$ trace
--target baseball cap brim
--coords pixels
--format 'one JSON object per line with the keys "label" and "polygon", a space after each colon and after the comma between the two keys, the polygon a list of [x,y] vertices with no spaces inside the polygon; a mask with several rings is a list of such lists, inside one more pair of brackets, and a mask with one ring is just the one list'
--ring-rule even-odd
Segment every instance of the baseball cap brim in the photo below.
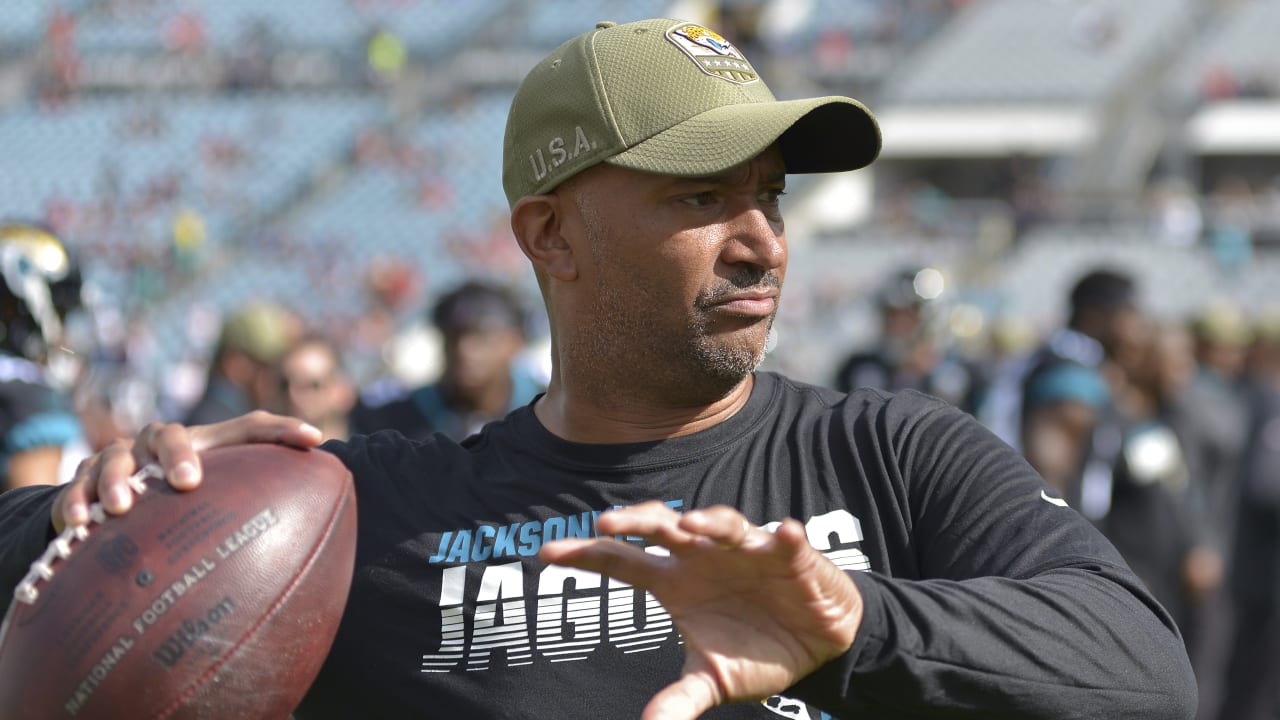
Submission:
{"label": "baseball cap brim", "polygon": [[780,143],[787,173],[810,173],[847,171],[865,167],[875,160],[881,148],[881,136],[878,124],[871,113],[859,102],[847,97],[830,96],[786,101],[735,104],[717,107],[689,118],[604,161],[612,165],[652,173],[685,177],[704,176],[724,171],[756,157],[776,141]]}

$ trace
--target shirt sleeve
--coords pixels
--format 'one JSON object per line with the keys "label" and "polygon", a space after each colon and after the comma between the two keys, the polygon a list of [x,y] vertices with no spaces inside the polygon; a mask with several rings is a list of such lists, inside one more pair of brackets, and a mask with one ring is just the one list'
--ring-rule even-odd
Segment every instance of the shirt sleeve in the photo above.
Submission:
{"label": "shirt sleeve", "polygon": [[29,570],[31,565],[45,550],[48,544],[55,536],[50,516],[54,500],[59,490],[55,485],[17,488],[0,494],[0,614],[6,611],[13,599],[13,591]]}
{"label": "shirt sleeve", "polygon": [[788,693],[840,717],[1109,718],[1174,720],[1195,717],[1196,686],[1183,644],[1174,623],[1101,534],[1078,513],[1047,493],[1043,482],[1016,452],[962,412],[943,407],[922,408],[918,397],[908,403],[916,412],[894,411],[892,399],[876,422],[885,430],[877,434],[887,456],[895,458],[909,506],[905,520],[918,563],[912,574],[850,573],[864,600],[864,617],[851,650],[795,685]]}

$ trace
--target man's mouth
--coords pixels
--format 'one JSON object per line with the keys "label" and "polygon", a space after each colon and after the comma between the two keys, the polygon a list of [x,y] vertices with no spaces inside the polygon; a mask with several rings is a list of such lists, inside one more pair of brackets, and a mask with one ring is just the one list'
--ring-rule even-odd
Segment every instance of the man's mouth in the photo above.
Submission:
{"label": "man's mouth", "polygon": [[740,292],[727,295],[718,299],[711,307],[719,311],[746,317],[770,317],[777,309],[777,291],[773,289],[767,290]]}

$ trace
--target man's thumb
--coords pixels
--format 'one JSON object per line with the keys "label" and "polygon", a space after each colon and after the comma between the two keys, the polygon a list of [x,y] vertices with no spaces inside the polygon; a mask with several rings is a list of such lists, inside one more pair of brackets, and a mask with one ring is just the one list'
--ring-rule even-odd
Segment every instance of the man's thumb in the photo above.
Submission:
{"label": "man's thumb", "polygon": [[684,675],[681,679],[659,691],[651,700],[646,707],[640,720],[695,720],[705,711],[721,703],[723,698],[713,679],[708,674],[695,672]]}

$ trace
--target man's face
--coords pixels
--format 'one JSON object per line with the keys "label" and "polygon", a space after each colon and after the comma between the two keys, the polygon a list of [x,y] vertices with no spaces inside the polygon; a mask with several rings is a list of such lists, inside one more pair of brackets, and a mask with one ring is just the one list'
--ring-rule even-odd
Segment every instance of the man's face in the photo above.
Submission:
{"label": "man's face", "polygon": [[1155,329],[1151,321],[1135,309],[1123,308],[1111,312],[1108,339],[1104,345],[1111,358],[1132,377],[1149,374],[1143,367],[1149,360]]}
{"label": "man's face", "polygon": [[1143,341],[1149,336],[1150,330],[1149,321],[1136,306],[1124,305],[1108,310],[1100,310],[1103,326],[1099,341],[1112,357],[1132,351],[1135,341]]}
{"label": "man's face", "polygon": [[1179,393],[1191,382],[1196,369],[1193,338],[1184,328],[1173,326],[1159,328],[1152,342],[1152,349],[1158,385],[1163,395],[1173,396]]}
{"label": "man's face", "polygon": [[575,355],[617,363],[629,372],[640,372],[654,387],[668,388],[690,402],[723,396],[759,365],[776,311],[788,253],[779,202],[786,180],[780,151],[773,148],[754,159],[717,176],[691,179],[649,174],[600,165],[573,185],[577,217],[587,253],[578,259],[579,278],[589,298],[569,322],[576,326],[570,333]]}
{"label": "man's face", "polygon": [[453,390],[466,396],[478,396],[486,390],[496,386],[504,387],[509,380],[512,362],[523,349],[525,340],[523,333],[518,329],[502,323],[482,323],[471,327],[449,330],[444,333],[445,364],[444,379],[452,386]]}
{"label": "man's face", "polygon": [[299,347],[289,353],[282,359],[280,371],[281,384],[286,396],[286,412],[313,423],[324,421],[331,416],[343,414],[351,408],[343,403],[345,396],[334,387],[341,381],[337,360],[326,347],[316,344],[308,344]]}

